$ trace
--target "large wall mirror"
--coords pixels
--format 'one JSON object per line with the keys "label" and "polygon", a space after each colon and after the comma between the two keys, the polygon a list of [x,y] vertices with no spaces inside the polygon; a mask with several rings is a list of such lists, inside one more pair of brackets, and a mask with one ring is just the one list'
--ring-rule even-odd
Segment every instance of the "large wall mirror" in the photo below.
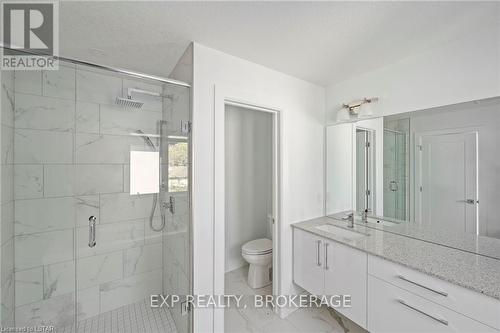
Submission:
{"label": "large wall mirror", "polygon": [[348,211],[367,211],[372,215],[400,224],[410,225],[443,232],[500,238],[500,211],[498,207],[500,196],[500,99],[496,98],[437,108],[331,125],[326,128],[327,146],[327,164],[326,205],[327,215],[336,214]]}

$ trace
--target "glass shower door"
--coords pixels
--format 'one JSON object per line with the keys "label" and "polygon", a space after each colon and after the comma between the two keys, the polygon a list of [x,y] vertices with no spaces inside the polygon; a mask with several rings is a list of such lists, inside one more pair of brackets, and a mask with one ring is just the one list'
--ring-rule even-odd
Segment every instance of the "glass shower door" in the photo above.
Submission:
{"label": "glass shower door", "polygon": [[407,187],[408,178],[407,151],[407,140],[406,133],[384,128],[384,216],[400,220],[408,220]]}
{"label": "glass shower door", "polygon": [[[54,325],[57,331],[107,332],[130,331],[187,332],[190,315],[182,313],[180,305],[176,308],[151,308],[149,303],[151,294],[188,294],[190,289],[189,171],[189,88],[150,80],[146,80],[88,67],[61,62],[58,71],[32,71],[16,72],[12,78],[2,75],[2,131],[2,158],[2,185],[12,183],[1,193],[13,193],[2,202],[2,208],[14,206],[10,219],[2,217],[2,301],[3,305],[2,322],[11,326]],[[133,107],[118,104],[119,98],[129,98],[139,102]],[[11,229],[11,238],[3,239]]]}

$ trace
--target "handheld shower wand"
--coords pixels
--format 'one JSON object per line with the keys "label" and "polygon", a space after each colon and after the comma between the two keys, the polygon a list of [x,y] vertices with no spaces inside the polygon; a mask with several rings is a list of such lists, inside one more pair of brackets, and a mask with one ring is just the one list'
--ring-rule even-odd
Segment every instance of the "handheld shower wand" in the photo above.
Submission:
{"label": "handheld shower wand", "polygon": [[[152,206],[149,218],[149,221],[151,229],[157,232],[159,232],[163,230],[165,226],[165,213],[162,205],[160,208],[161,222],[159,228],[155,228],[153,221],[158,199],[159,194],[162,196],[163,190],[162,186],[160,186],[159,193],[155,193],[153,195],[153,199]],[[136,133],[140,135],[143,139],[146,144],[154,151],[156,150],[156,147],[149,137],[141,130],[137,130]],[[160,128],[160,133],[162,133],[161,128],[162,125],[160,120],[159,126]],[[161,159],[159,167],[161,171]],[[159,148],[161,148],[161,144],[158,144]],[[159,139],[161,143],[161,134]]]}

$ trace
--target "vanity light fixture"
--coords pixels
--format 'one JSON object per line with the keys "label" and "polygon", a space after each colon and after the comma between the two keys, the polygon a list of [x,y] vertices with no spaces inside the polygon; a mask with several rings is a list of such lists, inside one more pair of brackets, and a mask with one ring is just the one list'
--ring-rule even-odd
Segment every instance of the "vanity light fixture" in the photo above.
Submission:
{"label": "vanity light fixture", "polygon": [[337,121],[340,122],[354,121],[361,118],[365,118],[369,117],[373,115],[373,111],[370,104],[379,100],[378,97],[372,97],[370,98],[365,98],[362,100],[358,100],[347,104],[343,104],[341,109],[337,113]]}

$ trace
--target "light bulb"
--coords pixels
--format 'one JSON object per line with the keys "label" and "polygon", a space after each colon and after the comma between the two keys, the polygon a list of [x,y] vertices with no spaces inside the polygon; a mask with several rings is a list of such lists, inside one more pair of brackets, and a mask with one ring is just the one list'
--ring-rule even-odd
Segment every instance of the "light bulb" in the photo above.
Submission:
{"label": "light bulb", "polygon": [[361,118],[365,118],[373,116],[373,110],[371,104],[372,103],[366,103],[361,105],[358,111],[358,117]]}
{"label": "light bulb", "polygon": [[348,109],[344,108],[343,108],[338,111],[337,112],[337,122],[342,122],[349,121],[350,119],[350,115]]}

